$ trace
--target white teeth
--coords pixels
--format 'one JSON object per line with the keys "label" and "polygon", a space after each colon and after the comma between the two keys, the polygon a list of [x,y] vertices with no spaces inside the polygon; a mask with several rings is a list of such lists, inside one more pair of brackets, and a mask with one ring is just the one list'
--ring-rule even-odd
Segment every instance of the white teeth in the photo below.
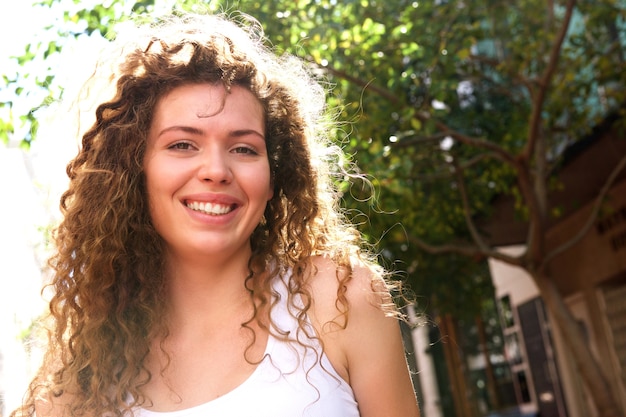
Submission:
{"label": "white teeth", "polygon": [[199,202],[186,202],[187,207],[195,211],[199,211],[207,214],[214,215],[222,215],[228,213],[232,210],[231,206],[218,204]]}

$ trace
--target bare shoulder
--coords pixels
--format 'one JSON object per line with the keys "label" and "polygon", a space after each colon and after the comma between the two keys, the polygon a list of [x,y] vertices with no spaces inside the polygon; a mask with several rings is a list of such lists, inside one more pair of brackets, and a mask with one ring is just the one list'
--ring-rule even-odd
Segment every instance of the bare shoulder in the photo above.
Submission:
{"label": "bare shoulder", "polygon": [[319,256],[312,259],[312,266],[313,270],[309,275],[308,287],[311,291],[312,303],[312,317],[317,328],[322,337],[330,340],[334,343],[339,343],[341,347],[349,357],[350,351],[350,344],[357,342],[359,338],[386,328],[391,328],[394,332],[399,327],[390,293],[382,276],[377,270],[357,260],[346,266],[337,265],[331,258]]}
{"label": "bare shoulder", "polygon": [[383,311],[383,306],[392,302],[383,277],[374,270],[356,259],[348,266],[340,266],[331,259],[324,256],[317,256],[312,259],[311,265],[313,270],[309,273],[308,285],[315,303],[321,313],[325,313],[331,316],[335,316],[341,312],[341,306],[337,305],[337,296],[342,293],[350,309],[371,309]]}
{"label": "bare shoulder", "polygon": [[[362,417],[389,415],[418,416],[419,413],[405,357],[405,353],[398,320],[391,312],[391,298],[383,278],[376,270],[356,261],[348,268],[339,266],[329,258],[318,257],[312,260],[313,271],[309,276],[309,285],[312,299],[311,320],[322,340],[325,352],[335,369],[353,389]],[[344,297],[345,305],[337,298],[341,293]]]}
{"label": "bare shoulder", "polygon": [[352,329],[357,327],[355,321],[360,325],[390,314],[386,310],[393,309],[390,296],[383,278],[371,268],[360,262],[352,262],[349,266],[339,265],[330,258],[323,256],[317,256],[311,259],[311,269],[307,275],[307,287],[310,291],[312,302],[310,313],[310,318],[323,339],[327,338],[334,342],[339,338],[345,337]]}

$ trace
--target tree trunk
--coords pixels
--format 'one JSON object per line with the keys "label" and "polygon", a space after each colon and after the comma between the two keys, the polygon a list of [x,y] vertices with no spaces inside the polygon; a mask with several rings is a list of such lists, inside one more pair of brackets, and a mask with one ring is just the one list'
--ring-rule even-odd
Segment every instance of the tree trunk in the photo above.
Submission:
{"label": "tree trunk", "polygon": [[446,314],[442,316],[442,334],[448,340],[443,345],[447,368],[453,396],[456,417],[473,417],[472,411],[467,396],[467,386],[465,382],[464,369],[459,354],[458,342],[455,323],[451,315]]}
{"label": "tree trunk", "polygon": [[597,408],[599,417],[625,417],[617,402],[607,378],[598,364],[580,327],[564,301],[552,279],[548,275],[528,270],[538,286],[546,306],[551,313],[571,353],[577,368]]}

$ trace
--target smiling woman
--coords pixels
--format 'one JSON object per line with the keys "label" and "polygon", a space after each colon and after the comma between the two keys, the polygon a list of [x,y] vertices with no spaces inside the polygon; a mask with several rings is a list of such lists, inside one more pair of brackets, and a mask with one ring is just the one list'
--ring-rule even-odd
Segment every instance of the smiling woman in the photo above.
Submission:
{"label": "smiling woman", "polygon": [[51,338],[44,361],[14,417],[73,416],[175,417],[182,411],[186,416],[345,417],[393,415],[415,417],[419,414],[405,359],[398,321],[401,316],[390,295],[398,286],[368,252],[358,231],[343,218],[333,175],[345,178],[354,175],[338,162],[344,160],[341,150],[330,144],[324,108],[324,91],[307,72],[304,63],[292,57],[277,57],[265,46],[262,31],[256,21],[243,15],[238,24],[221,16],[187,16],[166,18],[162,24],[140,27],[128,37],[118,37],[119,66],[106,78],[114,81],[115,93],[100,99],[95,122],[82,138],[82,147],[68,166],[69,187],[60,199],[64,217],[55,234],[56,252],[52,258]]}
{"label": "smiling woman", "polygon": [[273,193],[270,181],[270,170],[265,141],[265,121],[262,104],[250,91],[242,87],[234,86],[228,90],[221,84],[189,84],[178,87],[160,99],[155,109],[151,127],[148,134],[144,167],[152,220],[156,230],[165,241],[170,265],[184,258],[187,263],[195,255],[200,264],[215,264],[218,256],[239,265],[246,264],[251,254],[249,237],[260,222],[267,204]]}

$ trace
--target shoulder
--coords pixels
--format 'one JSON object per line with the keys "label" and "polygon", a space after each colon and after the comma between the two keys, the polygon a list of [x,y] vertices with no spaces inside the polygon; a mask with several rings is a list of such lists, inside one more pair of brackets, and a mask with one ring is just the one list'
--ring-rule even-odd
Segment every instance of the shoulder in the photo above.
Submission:
{"label": "shoulder", "polygon": [[321,334],[325,335],[342,330],[346,330],[350,327],[350,321],[365,319],[369,316],[378,317],[393,314],[394,309],[389,292],[382,275],[377,269],[358,260],[352,260],[349,265],[341,265],[326,256],[316,256],[311,259],[309,270],[307,274],[306,285],[311,294],[312,308],[311,314],[316,323]]}
{"label": "shoulder", "polygon": [[374,297],[374,294],[387,293],[384,281],[379,271],[357,259],[352,259],[348,265],[341,265],[329,257],[320,255],[311,258],[309,270],[307,276],[307,285],[313,292],[311,295],[321,297],[323,302],[328,295],[331,299],[337,296],[337,291],[345,292],[350,301],[368,301],[375,304],[380,304],[381,300]]}
{"label": "shoulder", "polygon": [[419,412],[407,366],[399,322],[383,276],[375,267],[356,261],[345,267],[339,266],[328,257],[317,257],[312,260],[307,282],[311,297],[310,319],[322,341],[324,352],[337,372],[351,386],[363,417],[378,416],[393,411],[392,415],[418,416]]}
{"label": "shoulder", "polygon": [[318,256],[311,259],[306,284],[311,296],[311,307],[308,315],[322,341],[325,352],[340,375],[349,383],[352,378],[351,365],[354,350],[352,345],[358,345],[363,337],[379,331],[381,327],[390,327],[395,329],[398,325],[397,320],[389,317],[392,311],[391,298],[382,275],[376,269],[357,260],[353,261],[348,265],[340,265],[328,257]]}
{"label": "shoulder", "polygon": [[312,295],[317,302],[324,303],[332,301],[333,305],[338,294],[345,294],[347,301],[351,304],[356,304],[355,307],[368,305],[379,308],[389,304],[391,300],[385,281],[382,274],[382,270],[357,259],[352,259],[348,265],[340,265],[327,256],[316,256],[311,258],[310,267],[307,276],[307,287],[312,291]]}

